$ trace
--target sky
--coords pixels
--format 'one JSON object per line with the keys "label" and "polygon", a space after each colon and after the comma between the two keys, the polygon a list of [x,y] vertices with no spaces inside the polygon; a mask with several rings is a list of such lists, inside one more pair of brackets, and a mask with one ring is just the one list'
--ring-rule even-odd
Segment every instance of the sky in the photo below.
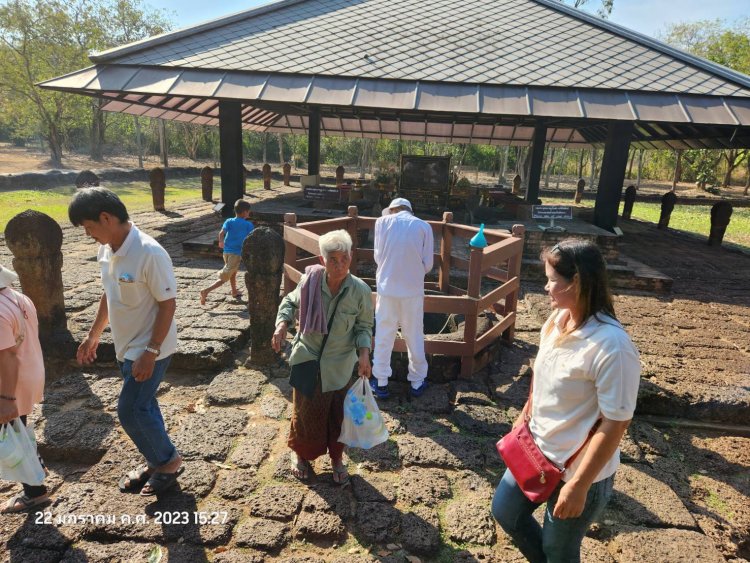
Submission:
{"label": "sky", "polygon": [[[689,22],[707,19],[723,19],[730,23],[738,19],[750,16],[750,1],[744,0],[614,0],[614,8],[609,20],[649,36],[656,37],[672,24]],[[145,0],[151,7],[164,9],[169,13],[177,28],[181,28],[268,3],[266,0],[223,0],[215,4],[204,0]],[[590,0],[586,8],[595,12],[599,0]]]}

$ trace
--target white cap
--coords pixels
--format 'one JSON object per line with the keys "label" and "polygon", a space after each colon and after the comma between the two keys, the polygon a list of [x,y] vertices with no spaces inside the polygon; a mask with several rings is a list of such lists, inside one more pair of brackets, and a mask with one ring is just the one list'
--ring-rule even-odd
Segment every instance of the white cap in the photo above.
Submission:
{"label": "white cap", "polygon": [[407,199],[398,197],[400,198],[394,198],[390,203],[387,209],[391,209],[402,206],[406,207],[413,212],[411,204]]}
{"label": "white cap", "polygon": [[19,279],[16,273],[0,265],[0,289],[11,286]]}

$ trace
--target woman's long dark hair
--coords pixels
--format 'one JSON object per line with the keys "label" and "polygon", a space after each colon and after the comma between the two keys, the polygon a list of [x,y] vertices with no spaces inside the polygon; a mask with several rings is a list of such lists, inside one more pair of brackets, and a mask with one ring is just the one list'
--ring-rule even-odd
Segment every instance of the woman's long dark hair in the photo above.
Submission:
{"label": "woman's long dark hair", "polygon": [[577,295],[577,308],[582,314],[581,320],[573,330],[577,329],[592,316],[596,316],[601,313],[616,319],[615,313],[606,270],[606,263],[597,245],[590,241],[581,239],[570,238],[564,240],[553,246],[543,249],[540,256],[543,263],[549,263],[560,276],[572,283],[576,273],[579,277],[579,283]]}

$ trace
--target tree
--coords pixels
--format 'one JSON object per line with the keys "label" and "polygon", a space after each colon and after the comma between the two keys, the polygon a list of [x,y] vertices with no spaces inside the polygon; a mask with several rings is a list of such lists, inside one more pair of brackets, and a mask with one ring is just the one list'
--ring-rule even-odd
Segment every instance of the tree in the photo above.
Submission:
{"label": "tree", "polygon": [[[598,15],[603,18],[607,18],[611,14],[613,7],[614,0],[601,0],[601,5],[597,12]],[[573,5],[573,7],[578,8],[588,3],[588,0],[557,0],[564,3]]]}
{"label": "tree", "polygon": [[[745,74],[750,74],[750,18],[746,18],[735,23],[732,28],[727,28],[723,20],[708,20],[674,25],[669,28],[663,38],[668,43],[684,50]],[[722,151],[721,156],[726,166],[722,187],[729,187],[733,171],[746,159],[750,158],[750,150],[731,148]],[[705,159],[696,160],[705,168]]]}
{"label": "tree", "polygon": [[79,96],[39,89],[36,83],[89,65],[88,53],[114,46],[119,42],[130,41],[166,29],[166,20],[157,12],[147,12],[141,7],[140,0],[10,0],[0,6],[0,96],[8,102],[3,111],[7,123],[16,134],[28,135],[38,133],[47,141],[53,166],[60,166],[63,148],[72,130],[90,127],[92,146],[99,144],[103,138],[106,123],[101,112],[100,104]]}

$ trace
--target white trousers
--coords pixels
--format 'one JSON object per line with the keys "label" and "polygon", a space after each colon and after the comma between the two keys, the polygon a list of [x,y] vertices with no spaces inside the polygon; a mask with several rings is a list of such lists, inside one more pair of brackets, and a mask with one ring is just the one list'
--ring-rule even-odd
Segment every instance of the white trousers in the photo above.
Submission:
{"label": "white trousers", "polygon": [[392,373],[391,364],[391,356],[398,327],[401,327],[402,334],[407,346],[409,362],[408,367],[408,380],[415,389],[427,378],[428,366],[424,350],[423,316],[424,302],[423,297],[396,298],[378,295],[376,303],[375,314],[376,321],[373,375],[378,381],[378,385],[382,386],[387,385],[388,380]]}

